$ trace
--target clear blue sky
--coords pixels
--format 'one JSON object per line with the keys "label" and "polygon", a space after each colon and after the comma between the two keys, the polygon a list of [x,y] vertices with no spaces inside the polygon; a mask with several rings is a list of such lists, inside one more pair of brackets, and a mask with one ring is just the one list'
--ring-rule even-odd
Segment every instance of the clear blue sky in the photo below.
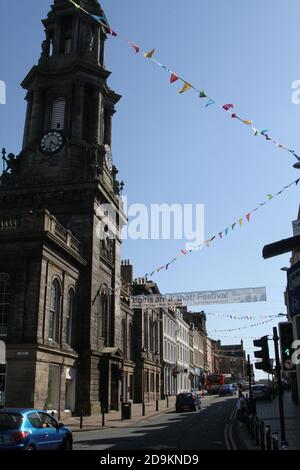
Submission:
{"label": "clear blue sky", "polygon": [[[112,72],[109,85],[123,96],[113,122],[113,154],[130,203],[205,203],[205,236],[209,237],[223,229],[265,199],[267,193],[274,193],[300,175],[292,166],[294,158],[259,137],[253,138],[249,128],[229,119],[216,107],[206,109],[193,91],[179,96],[177,84],[169,85],[167,74],[139,55],[135,55],[120,39],[108,38],[106,50],[106,66]],[[246,118],[253,119],[258,128],[269,128],[271,136],[300,152],[299,126],[300,107],[291,103],[292,82],[300,78],[299,56],[300,34],[299,22],[300,6],[298,0],[269,0],[245,2],[238,0],[187,0],[183,2],[178,0],[103,0],[102,5],[113,28],[122,36],[141,46],[142,50],[156,49],[156,58],[222,103],[234,103],[236,111]],[[236,230],[225,240],[216,242],[210,248],[183,258],[153,278],[163,292],[266,286],[268,298],[267,303],[211,307],[208,311],[240,314],[262,315],[284,312],[283,294],[286,276],[279,268],[288,264],[290,254],[264,261],[261,254],[263,245],[292,235],[291,221],[297,218],[299,188],[293,188],[254,214],[250,224]],[[7,105],[0,107],[0,145],[15,153],[20,151],[25,110],[24,93],[19,84],[40,55],[40,44],[43,39],[43,28],[39,19],[46,17],[51,0],[18,0],[11,2],[0,1],[0,79],[7,83]],[[123,256],[134,263],[136,276],[141,276],[169,260],[181,249],[183,242],[176,241],[128,241],[123,244]],[[218,319],[208,316],[208,330],[243,326],[243,322]],[[272,324],[240,331],[243,336],[259,336],[272,333]],[[219,336],[225,344],[240,342],[238,338],[222,338],[221,334],[213,333],[216,340]],[[252,340],[245,338],[248,353],[253,351]],[[240,333],[221,333],[230,337]]]}

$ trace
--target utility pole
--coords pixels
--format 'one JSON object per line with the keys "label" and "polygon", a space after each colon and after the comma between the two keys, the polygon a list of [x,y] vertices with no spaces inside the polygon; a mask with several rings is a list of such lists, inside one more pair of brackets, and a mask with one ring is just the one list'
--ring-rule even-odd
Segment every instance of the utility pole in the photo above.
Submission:
{"label": "utility pole", "polygon": [[276,371],[277,380],[278,388],[279,413],[280,420],[281,440],[281,445],[287,445],[286,438],[285,425],[284,416],[283,397],[283,393],[281,377],[281,368],[279,356],[279,352],[278,343],[279,339],[276,327],[273,327],[273,338],[275,351]]}

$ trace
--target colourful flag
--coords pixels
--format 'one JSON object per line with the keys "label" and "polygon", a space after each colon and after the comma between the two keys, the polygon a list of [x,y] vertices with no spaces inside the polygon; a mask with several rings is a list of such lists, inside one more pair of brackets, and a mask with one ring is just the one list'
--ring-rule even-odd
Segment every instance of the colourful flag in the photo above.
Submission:
{"label": "colourful flag", "polygon": [[192,86],[186,82],[184,82],[184,84],[182,88],[179,92],[181,94],[185,92],[191,88],[192,88]]}
{"label": "colourful flag", "polygon": [[243,121],[246,125],[250,125],[249,126],[253,124],[253,121],[251,120],[243,120]]}
{"label": "colourful flag", "polygon": [[179,79],[179,77],[173,73],[172,72],[170,79],[170,83],[173,83]]}
{"label": "colourful flag", "polygon": [[222,240],[223,233],[221,232],[219,232],[219,235]]}
{"label": "colourful flag", "polygon": [[225,104],[224,106],[223,104],[223,109],[227,111],[228,111],[234,107],[233,104]]}
{"label": "colourful flag", "polygon": [[206,98],[207,96],[205,92],[203,91],[205,90],[201,90],[199,96],[201,98]]}
{"label": "colourful flag", "polygon": [[188,252],[182,249],[181,252],[183,255],[186,255],[187,253]]}
{"label": "colourful flag", "polygon": [[110,28],[108,29],[108,33],[115,37],[117,37],[117,33],[113,30]]}
{"label": "colourful flag", "polygon": [[212,241],[217,237],[215,236],[213,236],[209,241],[211,242]]}
{"label": "colourful flag", "polygon": [[273,199],[273,196],[270,194],[267,195],[267,196],[269,200]]}
{"label": "colourful flag", "polygon": [[243,220],[243,218],[240,218],[239,221],[239,225],[242,226]]}
{"label": "colourful flag", "polygon": [[228,234],[229,229],[227,227],[225,230],[225,235],[229,235]]}
{"label": "colourful flag", "polygon": [[155,49],[152,49],[150,52],[146,53],[144,53],[144,57],[147,58],[152,58],[155,52]]}
{"label": "colourful flag", "polygon": [[232,224],[231,228],[232,226],[232,230],[234,230],[236,223],[235,223],[233,224]]}
{"label": "colourful flag", "polygon": [[254,132],[254,136],[257,136],[259,131],[259,130],[254,127],[252,127],[252,129]]}
{"label": "colourful flag", "polygon": [[267,129],[265,129],[261,131],[262,136],[263,135],[268,134],[266,133],[270,130]]}
{"label": "colourful flag", "polygon": [[247,221],[249,222],[250,220],[251,213],[248,213],[246,216]]}
{"label": "colourful flag", "polygon": [[138,52],[139,54],[140,50],[139,46],[136,45],[130,42],[129,41],[129,45],[134,49],[137,54]]}
{"label": "colourful flag", "polygon": [[206,104],[205,106],[207,107],[216,103],[215,102],[213,99],[209,99]]}
{"label": "colourful flag", "polygon": [[210,244],[210,242],[211,241],[207,240],[203,243],[205,243],[208,248],[209,248]]}
{"label": "colourful flag", "polygon": [[237,118],[237,114],[233,113],[232,113],[231,117],[233,118]]}

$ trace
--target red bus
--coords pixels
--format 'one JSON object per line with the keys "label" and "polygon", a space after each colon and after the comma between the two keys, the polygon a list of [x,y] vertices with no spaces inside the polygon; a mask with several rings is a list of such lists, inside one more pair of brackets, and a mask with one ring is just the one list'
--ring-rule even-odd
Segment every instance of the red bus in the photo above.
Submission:
{"label": "red bus", "polygon": [[209,374],[207,377],[206,384],[206,388],[208,393],[218,393],[219,391],[219,387],[224,384],[228,383],[232,383],[232,375],[230,374]]}

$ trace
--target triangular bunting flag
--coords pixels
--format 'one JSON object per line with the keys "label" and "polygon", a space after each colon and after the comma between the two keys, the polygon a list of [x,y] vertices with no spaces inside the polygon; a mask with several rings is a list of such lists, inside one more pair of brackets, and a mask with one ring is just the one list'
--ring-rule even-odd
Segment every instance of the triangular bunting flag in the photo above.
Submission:
{"label": "triangular bunting flag", "polygon": [[232,230],[234,230],[236,223],[235,223],[233,224],[232,224],[231,228],[232,226]]}
{"label": "triangular bunting flag", "polygon": [[253,124],[253,121],[251,120],[243,120],[243,121],[246,125],[250,125],[249,126]]}
{"label": "triangular bunting flag", "polygon": [[129,41],[129,45],[134,49],[137,54],[138,52],[139,54],[140,50],[139,46],[136,45],[130,42]]}
{"label": "triangular bunting flag", "polygon": [[144,53],[144,57],[147,58],[152,58],[155,52],[155,49],[152,49],[150,52],[146,53]]}
{"label": "triangular bunting flag", "polygon": [[273,199],[273,195],[272,194],[268,194],[267,196],[269,200]]}
{"label": "triangular bunting flag", "polygon": [[201,98],[206,98],[207,96],[205,92],[203,91],[205,90],[201,90],[199,96]]}
{"label": "triangular bunting flag", "polygon": [[115,37],[117,37],[117,33],[113,30],[110,28],[108,29],[108,33]]}
{"label": "triangular bunting flag", "polygon": [[207,240],[203,243],[205,243],[208,248],[209,248],[210,244],[210,242],[211,241]]}
{"label": "triangular bunting flag", "polygon": [[173,73],[172,72],[170,79],[170,83],[173,83],[179,79],[179,77]]}
{"label": "triangular bunting flag", "polygon": [[223,233],[221,232],[219,232],[219,236],[222,240]]}
{"label": "triangular bunting flag", "polygon": [[243,218],[240,218],[239,221],[239,225],[242,226],[243,222]]}
{"label": "triangular bunting flag", "polygon": [[246,216],[247,221],[249,222],[250,220],[251,213],[248,213]]}
{"label": "triangular bunting flag", "polygon": [[266,135],[269,130],[267,129],[265,129],[261,131],[262,136],[263,135]]}
{"label": "triangular bunting flag", "polygon": [[192,86],[186,82],[184,82],[184,84],[182,88],[179,92],[181,94],[185,92],[191,88],[192,88]]}
{"label": "triangular bunting flag", "polygon": [[181,252],[183,255],[186,255],[187,253],[188,252],[182,249]]}
{"label": "triangular bunting flag", "polygon": [[213,99],[209,99],[206,104],[205,106],[207,107],[212,105],[216,103],[215,102]]}
{"label": "triangular bunting flag", "polygon": [[223,109],[227,111],[228,111],[234,107],[233,104],[225,104],[224,106],[223,104]]}
{"label": "triangular bunting flag", "polygon": [[225,235],[229,235],[228,234],[229,229],[227,227],[225,230]]}
{"label": "triangular bunting flag", "polygon": [[296,186],[297,186],[300,180],[300,178],[298,178],[295,182]]}
{"label": "triangular bunting flag", "polygon": [[231,117],[233,118],[237,118],[237,114],[236,113],[232,113]]}

